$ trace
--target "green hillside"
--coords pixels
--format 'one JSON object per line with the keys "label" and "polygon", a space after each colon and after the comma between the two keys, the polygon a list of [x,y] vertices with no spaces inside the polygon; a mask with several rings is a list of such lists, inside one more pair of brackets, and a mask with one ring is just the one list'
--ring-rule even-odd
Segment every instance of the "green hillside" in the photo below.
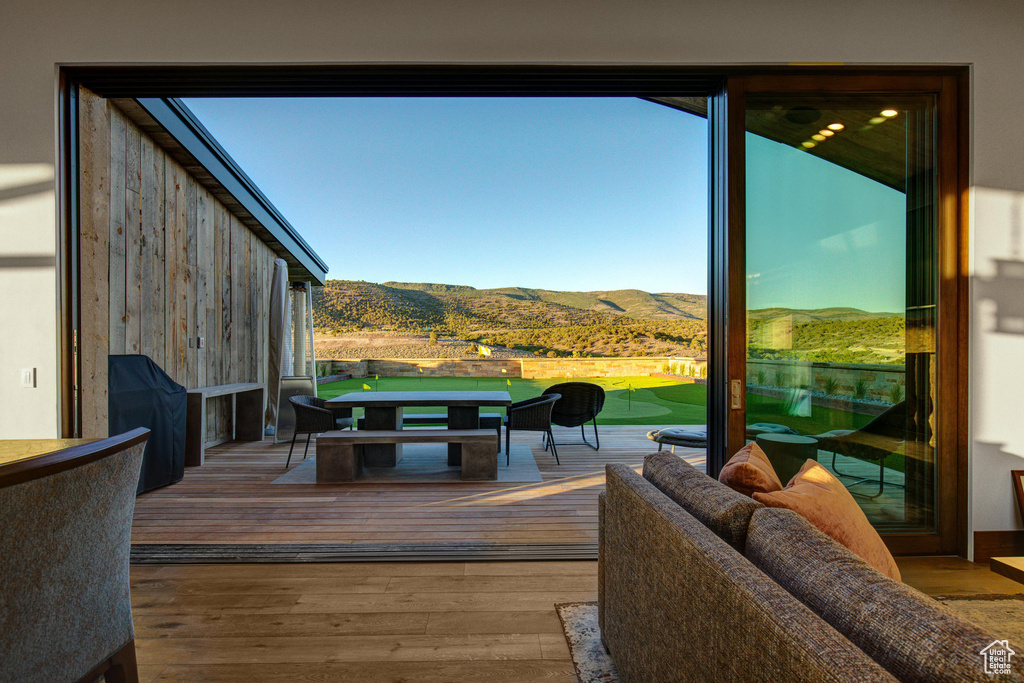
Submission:
{"label": "green hillside", "polygon": [[[365,334],[433,333],[550,356],[635,356],[704,355],[707,347],[706,296],[680,293],[650,293],[638,289],[574,292],[514,287],[483,289],[451,284],[389,282],[380,284],[358,281],[328,280],[325,287],[314,290],[313,321],[319,334],[334,335],[353,332]],[[903,363],[905,329],[902,314],[872,313],[853,308],[836,307],[810,310],[775,308],[750,311],[748,329],[752,357],[830,362]]]}
{"label": "green hillside", "polygon": [[642,320],[669,319],[697,319],[702,320],[706,317],[707,299],[705,295],[674,293],[657,294],[636,289],[578,292],[512,287],[489,289],[479,289],[463,286],[432,283],[410,283],[388,282],[383,285],[395,289],[479,298],[504,299],[521,302],[542,302],[575,309],[616,314]]}
{"label": "green hillside", "polygon": [[314,326],[328,333],[370,328],[383,330],[412,331],[432,330],[445,335],[464,336],[475,331],[591,325],[611,322],[619,317],[614,313],[586,310],[557,303],[531,299],[524,300],[472,288],[443,285],[406,285],[401,283],[379,284],[357,281],[329,280],[325,287],[314,290],[313,303]]}

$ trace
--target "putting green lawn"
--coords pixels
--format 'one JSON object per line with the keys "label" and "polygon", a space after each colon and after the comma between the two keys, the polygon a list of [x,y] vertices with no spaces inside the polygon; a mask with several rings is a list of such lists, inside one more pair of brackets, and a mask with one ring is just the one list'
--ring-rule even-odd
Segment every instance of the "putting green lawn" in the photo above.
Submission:
{"label": "putting green lawn", "polygon": [[[599,418],[599,424],[616,425],[706,424],[706,389],[703,385],[682,383],[664,379],[648,377],[628,377],[624,378],[572,378],[601,385],[606,391],[606,401]],[[481,378],[441,378],[437,377],[389,378],[352,379],[320,385],[317,394],[323,398],[331,398],[348,392],[365,390],[364,385],[375,391],[458,390],[509,390],[513,402],[540,395],[544,389],[560,382],[551,379],[539,380],[511,378]],[[436,412],[436,408],[407,408],[406,412],[423,413]],[[485,409],[492,412],[496,409]]]}

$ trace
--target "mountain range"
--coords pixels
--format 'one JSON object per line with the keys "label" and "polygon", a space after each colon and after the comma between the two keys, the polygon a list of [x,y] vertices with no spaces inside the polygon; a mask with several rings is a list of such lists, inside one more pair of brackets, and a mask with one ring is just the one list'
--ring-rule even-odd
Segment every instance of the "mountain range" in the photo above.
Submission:
{"label": "mountain range", "polygon": [[[698,294],[652,293],[637,289],[594,291],[563,291],[518,287],[483,289],[453,284],[328,280],[325,287],[313,291],[313,321],[318,331],[329,336],[350,333],[397,335],[430,333],[550,355],[613,356],[644,355],[700,355],[707,346],[707,296]],[[752,345],[751,352],[761,358],[787,357],[848,362],[897,362],[903,346],[904,327],[902,314],[872,313],[848,306],[817,309],[768,308],[749,312],[748,334]],[[785,332],[785,348],[776,350],[778,330]],[[774,323],[788,318],[781,329]]]}
{"label": "mountain range", "polygon": [[[702,294],[672,293],[652,293],[637,289],[590,291],[564,291],[519,287],[479,289],[470,286],[436,283],[387,282],[379,284],[362,281],[328,280],[325,287],[314,293],[314,323],[321,328],[374,328],[400,330],[437,329],[454,333],[471,329],[537,328],[638,321],[704,321],[707,316],[707,296]],[[791,316],[794,323],[867,320],[903,316],[897,313],[875,313],[849,307],[834,307],[818,309],[792,309],[776,307],[750,311],[749,318],[757,320],[770,320]]]}

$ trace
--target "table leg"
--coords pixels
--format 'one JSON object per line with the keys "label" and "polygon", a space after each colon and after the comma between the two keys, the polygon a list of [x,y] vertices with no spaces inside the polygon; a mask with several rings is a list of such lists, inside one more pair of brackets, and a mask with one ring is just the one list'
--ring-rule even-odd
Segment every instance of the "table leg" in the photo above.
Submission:
{"label": "table leg", "polygon": [[186,416],[185,466],[202,466],[204,459],[205,452],[206,400],[205,395],[197,393],[187,393]]}
{"label": "table leg", "polygon": [[253,390],[238,393],[235,400],[235,439],[242,441],[263,441],[264,405],[263,388]]}
{"label": "table leg", "polygon": [[[479,429],[479,406],[449,406],[448,411],[448,429]],[[461,466],[462,443],[448,443],[448,466]]]}
{"label": "table leg", "polygon": [[[365,407],[365,430],[402,430],[403,411],[402,407]],[[363,449],[363,464],[367,467],[395,467],[402,459],[402,444],[364,444]]]}

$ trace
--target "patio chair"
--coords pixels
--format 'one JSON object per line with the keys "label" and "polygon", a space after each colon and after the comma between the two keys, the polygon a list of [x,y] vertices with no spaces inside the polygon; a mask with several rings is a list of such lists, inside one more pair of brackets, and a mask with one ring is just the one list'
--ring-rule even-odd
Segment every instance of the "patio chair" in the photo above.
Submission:
{"label": "patio chair", "polygon": [[[599,436],[596,421],[596,415],[602,410],[605,399],[605,392],[601,387],[593,383],[579,382],[568,382],[554,385],[546,389],[542,395],[558,394],[562,397],[554,404],[551,418],[552,424],[565,427],[580,427],[583,440],[574,445],[587,445],[594,449],[599,451]],[[592,421],[595,434],[596,445],[589,442],[585,436],[584,426],[587,421]]]}
{"label": "patio chair", "polygon": [[132,520],[142,461],[149,429],[137,428],[123,434],[0,466],[0,506],[4,518],[0,537],[0,681],[96,681],[101,675],[108,682],[139,681],[129,586],[129,560]]}
{"label": "patio chair", "polygon": [[513,429],[527,431],[540,431],[545,435],[558,464],[560,464],[551,431],[552,422],[551,418],[553,405],[562,397],[558,394],[546,394],[538,397],[514,403],[509,407],[507,415],[504,420],[506,428],[506,466],[510,464],[510,434]]}
{"label": "patio chair", "polygon": [[290,460],[297,435],[305,432],[307,436],[303,459],[307,457],[309,443],[312,435],[334,430],[344,429],[352,426],[354,421],[351,415],[351,408],[328,409],[324,400],[317,397],[305,395],[295,395],[288,398],[295,411],[295,427],[286,464],[286,469],[290,464]]}
{"label": "patio chair", "polygon": [[[857,430],[834,430],[813,436],[819,441],[819,449],[832,452],[832,469],[839,477],[858,478],[853,483],[845,484],[847,488],[864,483],[878,483],[878,492],[873,498],[883,494],[885,483],[885,473],[884,462],[887,457],[898,450],[909,436],[907,428],[908,420],[906,401],[901,401],[888,409]],[[860,477],[839,471],[836,465],[836,454],[863,460],[878,460],[879,470],[878,478],[868,477]],[[891,481],[890,486],[904,486]]]}

